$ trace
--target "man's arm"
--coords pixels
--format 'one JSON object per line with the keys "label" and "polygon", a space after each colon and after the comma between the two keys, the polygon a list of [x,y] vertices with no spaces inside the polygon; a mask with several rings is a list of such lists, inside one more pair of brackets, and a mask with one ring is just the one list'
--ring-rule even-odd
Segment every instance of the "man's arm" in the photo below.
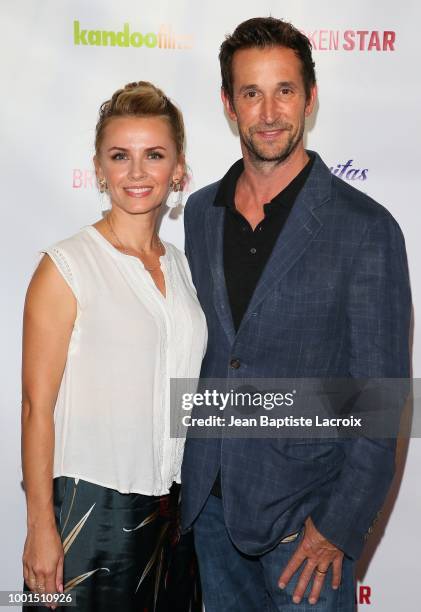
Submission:
{"label": "man's arm", "polygon": [[[411,298],[404,240],[400,229],[392,217],[386,215],[367,231],[359,246],[349,284],[348,298],[346,307],[350,342],[349,375],[356,379],[408,379],[410,372],[409,349],[409,333],[411,310]],[[345,447],[346,457],[343,468],[330,497],[325,504],[318,507],[312,517],[317,529],[352,558],[356,559],[360,556],[364,543],[364,537],[383,503],[394,475],[396,439],[369,439],[360,437],[349,442]],[[403,407],[403,397],[395,408],[397,414]],[[396,386],[402,387],[402,382],[398,380]]]}
{"label": "man's arm", "polygon": [[[398,226],[391,216],[385,215],[367,229],[358,248],[350,277],[348,297],[346,304],[348,330],[350,343],[349,376],[362,379],[409,378],[409,335],[411,299],[404,239]],[[301,600],[307,585],[314,574],[314,581],[310,598],[317,602],[325,577],[323,573],[332,562],[334,571],[332,586],[338,587],[337,578],[342,552],[355,559],[360,556],[367,533],[385,499],[394,474],[396,441],[392,439],[370,439],[362,437],[344,442],[346,458],[342,469],[328,500],[316,508],[306,525],[306,535],[279,580],[280,585],[285,585],[303,562],[307,560],[296,589],[297,601]],[[397,412],[403,408],[403,404],[395,407]]]}
{"label": "man's arm", "polygon": [[185,254],[188,261],[194,284],[194,261],[192,256],[191,239],[190,233],[191,207],[194,206],[193,201],[193,195],[190,195],[186,203],[184,211],[184,235],[185,239],[184,248]]}

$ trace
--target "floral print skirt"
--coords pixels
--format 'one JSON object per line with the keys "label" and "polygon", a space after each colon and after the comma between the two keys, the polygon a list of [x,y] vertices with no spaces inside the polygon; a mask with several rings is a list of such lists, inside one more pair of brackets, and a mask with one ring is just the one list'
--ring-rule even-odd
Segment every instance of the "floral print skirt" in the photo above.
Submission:
{"label": "floral print skirt", "polygon": [[[180,486],[174,483],[169,494],[155,497],[132,493],[125,494],[79,479],[60,477],[54,480],[54,497],[57,526],[62,539],[65,556],[64,567],[64,590],[76,594],[76,607],[58,609],[88,612],[201,612],[202,607],[200,584],[193,542],[193,534],[179,535],[179,502]],[[43,610],[47,608],[23,607],[26,611]]]}

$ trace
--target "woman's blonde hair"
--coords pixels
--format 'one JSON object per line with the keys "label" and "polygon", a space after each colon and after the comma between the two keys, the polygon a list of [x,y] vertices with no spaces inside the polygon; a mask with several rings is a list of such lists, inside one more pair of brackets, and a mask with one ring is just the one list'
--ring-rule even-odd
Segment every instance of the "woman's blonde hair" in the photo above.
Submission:
{"label": "woman's blonde hair", "polygon": [[146,81],[131,82],[115,92],[110,99],[104,102],[100,108],[98,121],[96,125],[95,144],[96,155],[98,155],[107,124],[115,117],[128,116],[140,117],[151,116],[163,117],[168,120],[173,136],[178,156],[183,156],[185,142],[184,123],[181,111],[173,103],[162,91],[151,83]]}

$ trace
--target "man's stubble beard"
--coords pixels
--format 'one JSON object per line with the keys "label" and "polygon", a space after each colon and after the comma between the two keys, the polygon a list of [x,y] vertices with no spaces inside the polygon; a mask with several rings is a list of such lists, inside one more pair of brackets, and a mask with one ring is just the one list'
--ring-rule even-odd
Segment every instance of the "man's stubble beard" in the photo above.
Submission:
{"label": "man's stubble beard", "polygon": [[[303,137],[304,131],[304,121],[300,127],[299,132],[294,136],[291,132],[292,128],[291,124],[280,126],[265,126],[266,130],[286,129],[290,132],[287,141],[281,149],[272,153],[274,154],[268,155],[263,151],[263,147],[260,147],[253,142],[253,131],[249,138],[239,129],[240,140],[246,148],[250,155],[251,161],[257,163],[274,163],[277,165],[283,163],[295,150]],[[254,133],[260,130],[259,128],[255,128]]]}

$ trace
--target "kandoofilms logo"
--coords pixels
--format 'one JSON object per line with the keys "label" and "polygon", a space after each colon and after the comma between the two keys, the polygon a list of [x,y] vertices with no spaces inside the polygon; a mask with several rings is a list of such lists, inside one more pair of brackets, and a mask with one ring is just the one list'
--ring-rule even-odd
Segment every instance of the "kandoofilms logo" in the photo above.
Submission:
{"label": "kandoofilms logo", "polygon": [[170,25],[162,24],[157,32],[152,32],[142,33],[138,31],[133,31],[129,23],[124,23],[122,30],[82,29],[79,20],[73,21],[73,39],[74,45],[90,46],[117,47],[129,47],[154,49],[155,48],[173,50],[184,50],[193,48],[193,35],[188,35],[175,33]]}

